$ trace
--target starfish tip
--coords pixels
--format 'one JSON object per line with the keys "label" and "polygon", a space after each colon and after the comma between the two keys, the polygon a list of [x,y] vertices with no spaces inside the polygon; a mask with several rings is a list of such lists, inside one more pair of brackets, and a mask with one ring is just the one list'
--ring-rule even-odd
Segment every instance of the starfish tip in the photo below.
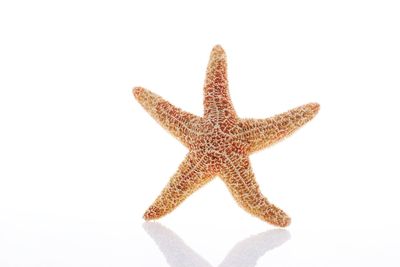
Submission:
{"label": "starfish tip", "polygon": [[147,221],[151,220],[150,216],[149,215],[147,211],[143,216],[143,219]]}
{"label": "starfish tip", "polygon": [[142,92],[143,94],[144,89],[141,87],[136,87],[134,88],[133,88],[132,92],[135,98],[138,99],[138,97],[139,97]]}
{"label": "starfish tip", "polygon": [[292,218],[288,217],[281,223],[280,227],[286,227],[290,225],[291,223],[291,219]]}
{"label": "starfish tip", "polygon": [[144,213],[143,218],[143,219],[147,221],[152,220],[154,220],[160,217],[156,210],[153,209],[155,208],[150,208]]}
{"label": "starfish tip", "polygon": [[317,114],[320,108],[320,105],[317,103],[311,103],[308,105],[310,109],[311,109],[314,114]]}
{"label": "starfish tip", "polygon": [[225,52],[221,45],[218,44],[214,46],[211,53],[213,55],[211,56],[216,56],[220,55],[225,56]]}

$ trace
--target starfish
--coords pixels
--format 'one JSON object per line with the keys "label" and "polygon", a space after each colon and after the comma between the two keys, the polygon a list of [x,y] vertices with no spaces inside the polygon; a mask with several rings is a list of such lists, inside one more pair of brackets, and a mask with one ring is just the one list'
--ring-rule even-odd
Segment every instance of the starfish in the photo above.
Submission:
{"label": "starfish", "polygon": [[184,111],[178,108],[154,93],[141,87],[134,87],[133,92],[134,97],[153,118],[190,150],[176,172],[154,202],[148,209],[143,216],[145,220],[152,220],[157,219],[171,212],[189,196],[201,187],[217,176],[221,178],[240,207],[255,216],[271,224],[282,227],[288,226],[292,220],[287,214],[269,201],[261,192],[249,161],[249,155],[273,144],[285,138],[314,117],[319,110],[319,104],[315,103],[306,104],[266,119],[242,119],[237,116],[230,97],[228,87],[226,54],[221,46],[217,45],[211,50],[204,86],[204,115],[200,117]]}

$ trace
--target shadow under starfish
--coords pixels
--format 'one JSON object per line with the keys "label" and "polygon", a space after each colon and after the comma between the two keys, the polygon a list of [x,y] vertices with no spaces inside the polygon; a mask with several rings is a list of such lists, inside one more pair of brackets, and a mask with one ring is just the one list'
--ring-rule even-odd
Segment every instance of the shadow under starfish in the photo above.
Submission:
{"label": "shadow under starfish", "polygon": [[[272,229],[247,238],[237,243],[231,250],[219,266],[222,267],[255,267],[258,259],[268,251],[273,249],[281,245],[290,239],[290,235],[289,231],[282,229]],[[146,222],[142,225],[146,232],[150,235],[164,255],[170,267],[211,267],[213,266],[192,249],[178,236],[172,231],[159,223],[153,222]]]}

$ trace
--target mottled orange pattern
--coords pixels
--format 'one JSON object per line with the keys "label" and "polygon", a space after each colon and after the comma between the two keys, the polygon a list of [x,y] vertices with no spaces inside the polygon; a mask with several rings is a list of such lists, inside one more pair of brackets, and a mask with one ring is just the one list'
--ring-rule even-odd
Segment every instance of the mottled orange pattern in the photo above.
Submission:
{"label": "mottled orange pattern", "polygon": [[221,46],[217,45],[213,49],[210,56],[204,87],[204,116],[200,117],[181,110],[163,99],[159,96],[141,87],[134,88],[133,93],[136,99],[153,118],[187,147],[189,151],[185,158],[162,192],[144,214],[146,220],[157,219],[167,214],[173,210],[190,195],[216,176],[220,176],[227,186],[234,198],[241,207],[251,214],[274,225],[284,227],[290,225],[290,217],[277,207],[269,202],[261,192],[257,183],[249,161],[249,156],[252,152],[257,151],[277,142],[289,135],[314,117],[320,108],[316,102],[304,105],[267,119],[242,119],[237,116],[230,98],[228,87],[226,55]]}

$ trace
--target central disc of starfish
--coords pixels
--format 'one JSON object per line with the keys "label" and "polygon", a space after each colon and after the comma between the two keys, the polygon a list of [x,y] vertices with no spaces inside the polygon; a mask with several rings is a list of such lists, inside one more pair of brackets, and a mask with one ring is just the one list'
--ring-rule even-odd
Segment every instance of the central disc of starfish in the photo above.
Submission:
{"label": "central disc of starfish", "polygon": [[188,148],[189,152],[177,171],[155,201],[144,214],[144,218],[147,220],[160,218],[174,209],[190,195],[216,176],[220,176],[239,205],[248,212],[272,224],[284,227],[290,224],[290,218],[281,210],[270,202],[263,196],[255,179],[249,160],[249,155],[279,141],[292,133],[314,117],[319,109],[319,105],[315,103],[304,105],[267,119],[242,119],[237,116],[230,98],[228,87],[226,56],[222,47],[217,45],[213,49],[210,56],[204,87],[204,116],[200,117],[184,111],[174,106],[157,95],[141,87],[134,88],[133,92],[135,97],[150,115]]}

